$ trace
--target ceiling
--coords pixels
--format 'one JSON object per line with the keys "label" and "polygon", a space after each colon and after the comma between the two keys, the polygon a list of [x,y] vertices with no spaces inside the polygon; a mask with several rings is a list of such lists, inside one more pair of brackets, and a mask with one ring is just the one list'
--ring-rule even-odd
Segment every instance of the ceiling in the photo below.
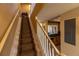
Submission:
{"label": "ceiling", "polygon": [[44,6],[40,12],[38,13],[37,18],[41,20],[48,20],[52,18],[56,17],[62,14],[75,8],[79,7],[79,4],[77,3],[47,3],[49,4],[44,4]]}

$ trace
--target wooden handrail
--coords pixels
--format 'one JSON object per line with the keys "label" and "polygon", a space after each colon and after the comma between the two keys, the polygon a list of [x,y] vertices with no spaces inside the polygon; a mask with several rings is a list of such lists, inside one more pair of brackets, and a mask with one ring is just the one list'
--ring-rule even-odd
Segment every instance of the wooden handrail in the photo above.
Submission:
{"label": "wooden handrail", "polygon": [[51,40],[47,33],[41,25],[36,16],[36,22],[37,22],[44,33],[47,39],[47,41],[48,39],[50,43],[55,50],[58,54],[59,55],[64,56],[64,54],[59,51],[56,47],[55,45]]}
{"label": "wooden handrail", "polygon": [[19,12],[19,10],[18,10],[12,21],[7,30],[2,39],[0,43],[0,52],[1,52],[3,48],[8,36],[11,30],[12,26],[13,26],[17,16]]}

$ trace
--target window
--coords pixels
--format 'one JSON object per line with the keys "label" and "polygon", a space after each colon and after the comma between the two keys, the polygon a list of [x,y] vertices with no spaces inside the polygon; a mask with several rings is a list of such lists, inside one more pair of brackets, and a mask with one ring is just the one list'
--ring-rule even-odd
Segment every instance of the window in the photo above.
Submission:
{"label": "window", "polygon": [[76,27],[76,21],[74,17],[73,19],[65,20],[64,23],[64,33],[65,37],[64,35],[64,41],[70,44],[75,45],[75,39]]}

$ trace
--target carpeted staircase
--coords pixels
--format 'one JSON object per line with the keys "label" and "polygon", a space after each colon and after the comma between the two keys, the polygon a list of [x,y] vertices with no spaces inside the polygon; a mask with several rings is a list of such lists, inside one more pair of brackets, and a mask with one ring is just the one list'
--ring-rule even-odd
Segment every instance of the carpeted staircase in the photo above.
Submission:
{"label": "carpeted staircase", "polygon": [[36,52],[35,47],[33,40],[32,34],[29,22],[28,20],[29,20],[27,13],[22,13],[22,18],[21,29],[19,43],[18,52],[18,56],[36,56]]}

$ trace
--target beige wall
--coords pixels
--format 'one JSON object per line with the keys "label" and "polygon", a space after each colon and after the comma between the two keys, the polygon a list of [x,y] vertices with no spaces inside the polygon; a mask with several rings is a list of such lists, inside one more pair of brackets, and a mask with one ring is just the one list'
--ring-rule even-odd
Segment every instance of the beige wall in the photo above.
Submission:
{"label": "beige wall", "polygon": [[[0,55],[10,55],[10,53],[13,41],[16,27],[18,20],[19,15],[17,16],[15,21],[14,24],[13,23],[11,30],[9,26],[12,26],[10,25],[13,20],[13,19],[15,15],[18,10],[19,4],[0,4],[0,41],[1,39],[0,46]],[[3,36],[8,36],[6,38],[2,40]],[[4,35],[6,32],[7,31],[9,34]],[[8,31],[6,30],[8,30],[8,26],[10,30]],[[9,31],[10,31],[10,32],[9,33]],[[6,40],[6,41],[5,42],[5,40]]]}
{"label": "beige wall", "polygon": [[[61,28],[61,52],[62,52],[66,55],[78,55],[79,57],[79,8],[77,8],[75,9],[63,14],[63,16],[62,14],[60,18],[61,22],[60,24]],[[76,30],[75,35],[76,33],[76,40],[75,38],[76,41],[76,45],[75,46],[67,43],[65,42],[64,41],[64,20],[71,19],[72,18],[76,18]]]}
{"label": "beige wall", "polygon": [[18,4],[0,4],[0,42],[7,28],[12,20],[12,19],[14,16],[18,8]]}
{"label": "beige wall", "polygon": [[[1,56],[9,56],[12,55],[12,54],[10,54],[11,53],[11,50],[13,48],[13,45],[15,45],[15,44],[13,44],[14,43],[13,41],[18,39],[15,39],[15,35],[17,33],[16,30],[17,30],[17,25],[19,20],[19,14],[17,16],[12,26],[12,28],[10,30],[9,34],[7,35],[7,38],[5,38],[6,40],[5,43],[3,44],[4,45],[1,52],[0,53]],[[17,44],[16,46],[18,51],[18,50]],[[1,45],[0,45],[0,49],[1,49]],[[16,49],[15,47],[13,51]],[[15,52],[13,53],[13,56]],[[17,37],[18,38],[18,37]],[[16,43],[16,42],[15,43]]]}

